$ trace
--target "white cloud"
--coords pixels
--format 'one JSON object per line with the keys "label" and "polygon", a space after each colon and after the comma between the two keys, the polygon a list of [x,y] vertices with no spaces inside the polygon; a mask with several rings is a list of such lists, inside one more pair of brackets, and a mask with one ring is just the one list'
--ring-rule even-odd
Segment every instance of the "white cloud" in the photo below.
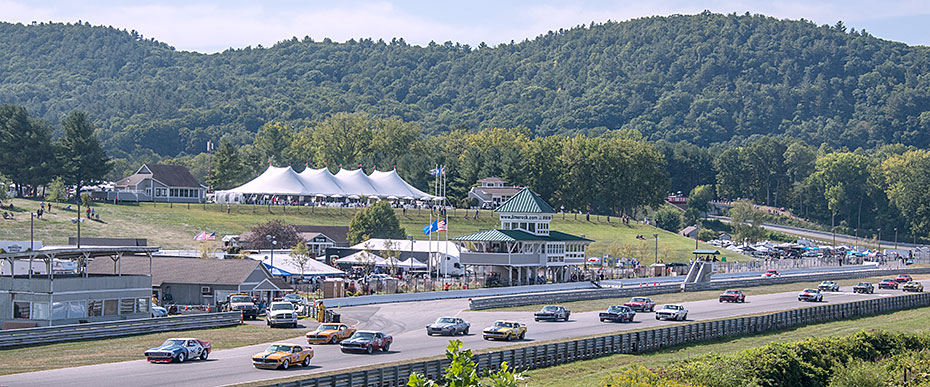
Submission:
{"label": "white cloud", "polygon": [[[867,28],[870,21],[906,16],[927,15],[928,11],[922,1],[908,0],[889,3],[862,0],[817,2],[794,0],[777,1],[707,0],[698,4],[685,0],[655,1],[619,1],[571,3],[560,1],[537,2],[525,0],[515,2],[480,0],[448,10],[444,6],[432,4],[428,7],[398,0],[348,1],[325,4],[300,2],[288,3],[255,3],[213,0],[140,4],[123,2],[79,4],[53,0],[37,3],[20,0],[0,0],[0,20],[15,22],[50,21],[74,22],[79,20],[133,30],[184,50],[215,52],[231,47],[268,45],[293,36],[310,36],[317,40],[328,37],[338,41],[362,37],[383,38],[402,37],[411,44],[423,44],[450,40],[474,45],[482,41],[493,44],[534,37],[552,30],[611,19],[620,21],[643,16],[696,13],[705,9],[723,13],[760,13],[780,18],[807,19],[820,24],[832,24],[839,20],[858,29]],[[925,36],[913,36],[914,41],[924,41]],[[448,12],[459,13],[449,17]]]}

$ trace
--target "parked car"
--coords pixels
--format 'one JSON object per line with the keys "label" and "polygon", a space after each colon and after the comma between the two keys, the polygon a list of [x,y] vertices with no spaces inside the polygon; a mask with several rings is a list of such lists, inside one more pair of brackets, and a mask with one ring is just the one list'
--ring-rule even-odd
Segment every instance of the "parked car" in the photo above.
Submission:
{"label": "parked car", "polygon": [[299,307],[307,304],[306,300],[300,295],[292,293],[293,294],[288,294],[283,297],[281,301],[291,302],[295,307],[295,309],[299,308]]}
{"label": "parked car", "polygon": [[913,280],[912,277],[906,274],[899,274],[894,280],[899,283],[904,283],[909,282]]}
{"label": "parked car", "polygon": [[632,322],[636,314],[634,310],[628,306],[624,305],[612,305],[604,312],[599,312],[599,318],[601,322],[609,321]]}
{"label": "parked car", "polygon": [[811,289],[806,289],[801,292],[798,296],[798,301],[816,302],[820,302],[824,299],[820,289],[816,289],[810,288]]}
{"label": "parked car", "polygon": [[834,281],[831,281],[827,280],[822,282],[821,283],[818,287],[821,291],[831,291],[838,292],[839,290],[839,284]]}
{"label": "parked car", "polygon": [[635,311],[639,312],[654,311],[657,304],[648,297],[633,297],[630,301],[624,304],[624,305],[629,307]]}
{"label": "parked car", "polygon": [[660,309],[656,311],[655,318],[658,320],[666,320],[670,319],[683,321],[687,319],[688,310],[681,305],[673,304],[666,304]]}
{"label": "parked car", "polygon": [[526,326],[518,322],[500,320],[497,321],[491,326],[483,330],[483,337],[485,340],[496,339],[494,340],[504,339],[502,340],[524,339],[526,332]]}
{"label": "parked car", "polygon": [[392,336],[379,331],[358,331],[349,338],[340,342],[340,348],[343,353],[354,352],[364,352],[370,354],[375,350],[379,350],[383,352],[388,352],[393,340]]}
{"label": "parked car", "polygon": [[313,331],[307,333],[306,338],[309,344],[325,344],[323,343],[335,344],[352,336],[356,332],[356,328],[348,326],[345,324],[322,324]]}
{"label": "parked car", "polygon": [[468,335],[470,324],[461,318],[455,317],[440,317],[433,323],[427,326],[426,327],[426,331],[429,336],[433,335],[433,334],[454,336],[458,334]]}
{"label": "parked car", "polygon": [[762,277],[765,278],[776,278],[780,277],[780,273],[779,273],[775,270],[768,270],[762,274]]}
{"label": "parked car", "polygon": [[912,291],[915,292],[923,292],[924,288],[924,287],[921,282],[914,281],[910,281],[905,284],[902,288],[903,291],[908,292]]}
{"label": "parked car", "polygon": [[733,289],[727,289],[724,293],[720,294],[718,298],[718,302],[737,302],[741,303],[745,302],[745,294],[741,290]]}
{"label": "parked car", "polygon": [[150,308],[152,317],[167,317],[168,315],[168,311],[165,307],[158,306],[153,303],[152,303]]}
{"label": "parked car", "polygon": [[874,287],[871,283],[867,282],[860,282],[858,283],[853,288],[853,292],[856,293],[870,294],[874,293]]}
{"label": "parked car", "polygon": [[307,345],[306,347],[296,344],[281,343],[277,344],[272,344],[263,351],[252,356],[253,367],[267,369],[287,369],[292,365],[300,365],[304,367],[308,367],[314,355],[313,349]]}
{"label": "parked car", "polygon": [[551,305],[547,305],[542,308],[539,312],[535,312],[534,317],[535,321],[539,322],[540,320],[555,321],[561,320],[568,322],[570,315],[571,311],[561,306]]}
{"label": "parked car", "polygon": [[297,327],[297,311],[292,303],[285,301],[278,302],[273,302],[270,307],[270,308],[266,313],[266,324],[271,327],[284,326]]}
{"label": "parked car", "polygon": [[175,361],[182,364],[186,360],[199,358],[206,361],[211,351],[211,346],[210,342],[201,340],[194,338],[169,338],[163,342],[161,346],[148,349],[144,353],[148,361],[154,363],[169,363]]}
{"label": "parked car", "polygon": [[892,279],[883,279],[878,285],[879,290],[880,289],[898,289],[899,283]]}
{"label": "parked car", "polygon": [[224,311],[240,311],[244,319],[250,319],[255,320],[259,314],[259,308],[251,296],[244,294],[232,294],[227,296],[227,300],[224,306]]}

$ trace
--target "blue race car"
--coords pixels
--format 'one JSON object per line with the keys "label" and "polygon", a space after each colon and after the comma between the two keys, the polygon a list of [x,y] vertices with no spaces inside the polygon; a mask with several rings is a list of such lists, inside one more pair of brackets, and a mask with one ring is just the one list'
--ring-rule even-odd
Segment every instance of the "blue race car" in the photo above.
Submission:
{"label": "blue race car", "polygon": [[175,361],[182,364],[185,360],[198,358],[206,361],[211,350],[210,342],[192,338],[169,338],[160,346],[145,351],[145,355],[148,361],[154,363],[169,363]]}

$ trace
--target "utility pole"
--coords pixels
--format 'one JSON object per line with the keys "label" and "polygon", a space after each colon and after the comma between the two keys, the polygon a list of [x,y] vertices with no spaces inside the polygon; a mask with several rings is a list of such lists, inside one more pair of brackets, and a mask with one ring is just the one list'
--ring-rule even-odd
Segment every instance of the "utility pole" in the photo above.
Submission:
{"label": "utility pole", "polygon": [[659,234],[655,233],[653,235],[655,239],[655,262],[657,265],[658,257],[658,235]]}

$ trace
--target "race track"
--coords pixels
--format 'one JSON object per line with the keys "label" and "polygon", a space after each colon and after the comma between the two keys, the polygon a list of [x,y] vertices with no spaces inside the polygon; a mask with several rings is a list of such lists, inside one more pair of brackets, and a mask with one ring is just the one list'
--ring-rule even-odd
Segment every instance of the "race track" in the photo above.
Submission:
{"label": "race track", "polygon": [[[395,337],[389,353],[361,354],[342,354],[337,346],[314,345],[315,355],[310,368],[293,367],[288,370],[260,370],[252,367],[250,359],[251,355],[262,350],[267,344],[215,351],[207,362],[191,361],[180,364],[150,364],[141,360],[0,376],[0,386],[66,386],[70,387],[131,386],[217,386],[294,376],[439,355],[443,354],[449,337],[426,336],[424,327],[438,317],[445,315],[458,315],[473,324],[468,336],[459,336],[465,348],[478,349],[513,344],[506,342],[488,342],[481,338],[480,331],[497,319],[512,319],[528,324],[528,333],[525,342],[542,341],[672,324],[682,324],[682,322],[656,321],[651,313],[638,313],[634,323],[600,323],[595,312],[573,313],[569,322],[534,322],[530,312],[495,312],[467,311],[467,300],[456,299],[341,308],[340,312],[344,322],[357,323],[359,329],[383,330]],[[744,289],[747,294],[747,302],[743,304],[720,303],[715,299],[684,304],[689,311],[688,320],[706,320],[765,312],[772,312],[815,305],[797,301],[797,292],[753,296],[752,288]],[[904,294],[899,290],[878,290],[872,295],[853,294],[850,287],[843,287],[839,293],[825,293],[824,303],[838,303]],[[146,349],[159,343],[139,342],[139,356]],[[302,336],[286,341],[306,344]]]}

